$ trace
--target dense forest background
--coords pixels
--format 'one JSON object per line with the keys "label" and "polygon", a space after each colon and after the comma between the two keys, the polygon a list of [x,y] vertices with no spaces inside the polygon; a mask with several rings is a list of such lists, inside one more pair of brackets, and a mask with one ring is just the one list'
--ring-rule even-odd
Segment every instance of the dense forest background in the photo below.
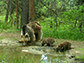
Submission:
{"label": "dense forest background", "polygon": [[31,21],[37,21],[41,24],[43,29],[42,28],[43,32],[43,37],[51,37],[59,39],[63,39],[76,40],[84,41],[84,0],[59,0],[61,1],[57,0],[0,0],[0,31],[3,31],[1,32],[9,30],[12,31],[13,29],[15,30],[19,29],[17,30],[20,30],[22,25],[26,24]]}

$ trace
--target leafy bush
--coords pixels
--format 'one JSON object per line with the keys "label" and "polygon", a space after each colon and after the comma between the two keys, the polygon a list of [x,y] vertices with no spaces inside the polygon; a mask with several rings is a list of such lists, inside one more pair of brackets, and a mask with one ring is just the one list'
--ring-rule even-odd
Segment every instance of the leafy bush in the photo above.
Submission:
{"label": "leafy bush", "polygon": [[[76,27],[77,29],[79,25],[82,21],[83,26],[84,24],[84,18],[83,20],[84,16],[84,5],[80,5],[82,6],[79,6],[79,8],[72,9],[66,12],[62,12],[62,15],[60,16],[61,20],[67,23],[69,24],[67,25],[71,25],[72,29],[75,24],[76,23]],[[77,23],[75,22],[77,21]]]}
{"label": "leafy bush", "polygon": [[50,24],[49,21],[46,21],[45,23],[46,18],[44,21],[45,22],[40,22],[40,24],[41,24],[43,28],[42,29],[43,33],[43,37],[51,37],[60,39],[64,39],[75,40],[79,40],[83,41],[84,39],[84,33],[82,32],[78,32],[77,30],[73,30],[72,28],[72,30],[67,27],[71,27],[66,25],[64,26],[62,25],[57,28],[59,29],[55,29],[55,24],[54,26],[53,24],[54,27],[52,28],[50,28]]}

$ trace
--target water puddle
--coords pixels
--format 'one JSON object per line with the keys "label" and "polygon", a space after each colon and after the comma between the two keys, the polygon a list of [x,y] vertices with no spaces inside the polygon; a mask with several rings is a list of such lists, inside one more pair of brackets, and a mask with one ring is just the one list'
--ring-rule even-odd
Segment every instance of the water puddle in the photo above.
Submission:
{"label": "water puddle", "polygon": [[58,56],[54,56],[46,54],[32,54],[24,52],[22,52],[22,47],[0,47],[0,63],[57,63],[55,62],[60,63],[66,63],[64,56],[65,58],[65,53],[63,53],[60,55],[59,55],[57,54],[59,54],[61,53],[56,54],[58,55]]}

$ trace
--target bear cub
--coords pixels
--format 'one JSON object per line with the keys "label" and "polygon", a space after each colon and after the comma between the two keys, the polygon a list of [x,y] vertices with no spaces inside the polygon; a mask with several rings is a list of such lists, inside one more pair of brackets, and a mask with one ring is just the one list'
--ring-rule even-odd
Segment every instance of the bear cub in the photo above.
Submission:
{"label": "bear cub", "polygon": [[64,51],[72,49],[71,47],[71,43],[66,41],[65,42],[61,42],[63,43],[57,45],[56,50],[56,52],[61,51],[59,52],[64,52]]}
{"label": "bear cub", "polygon": [[55,39],[53,38],[45,38],[41,41],[41,45],[44,46],[46,44],[48,46],[52,46],[55,41]]}

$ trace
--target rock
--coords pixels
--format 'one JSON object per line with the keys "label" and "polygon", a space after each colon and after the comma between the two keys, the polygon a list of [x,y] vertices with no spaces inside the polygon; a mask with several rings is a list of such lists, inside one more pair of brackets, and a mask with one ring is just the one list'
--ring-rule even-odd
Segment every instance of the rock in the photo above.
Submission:
{"label": "rock", "polygon": [[81,53],[80,51],[75,51],[76,56],[77,55]]}
{"label": "rock", "polygon": [[3,42],[4,44],[8,44],[8,42]]}

